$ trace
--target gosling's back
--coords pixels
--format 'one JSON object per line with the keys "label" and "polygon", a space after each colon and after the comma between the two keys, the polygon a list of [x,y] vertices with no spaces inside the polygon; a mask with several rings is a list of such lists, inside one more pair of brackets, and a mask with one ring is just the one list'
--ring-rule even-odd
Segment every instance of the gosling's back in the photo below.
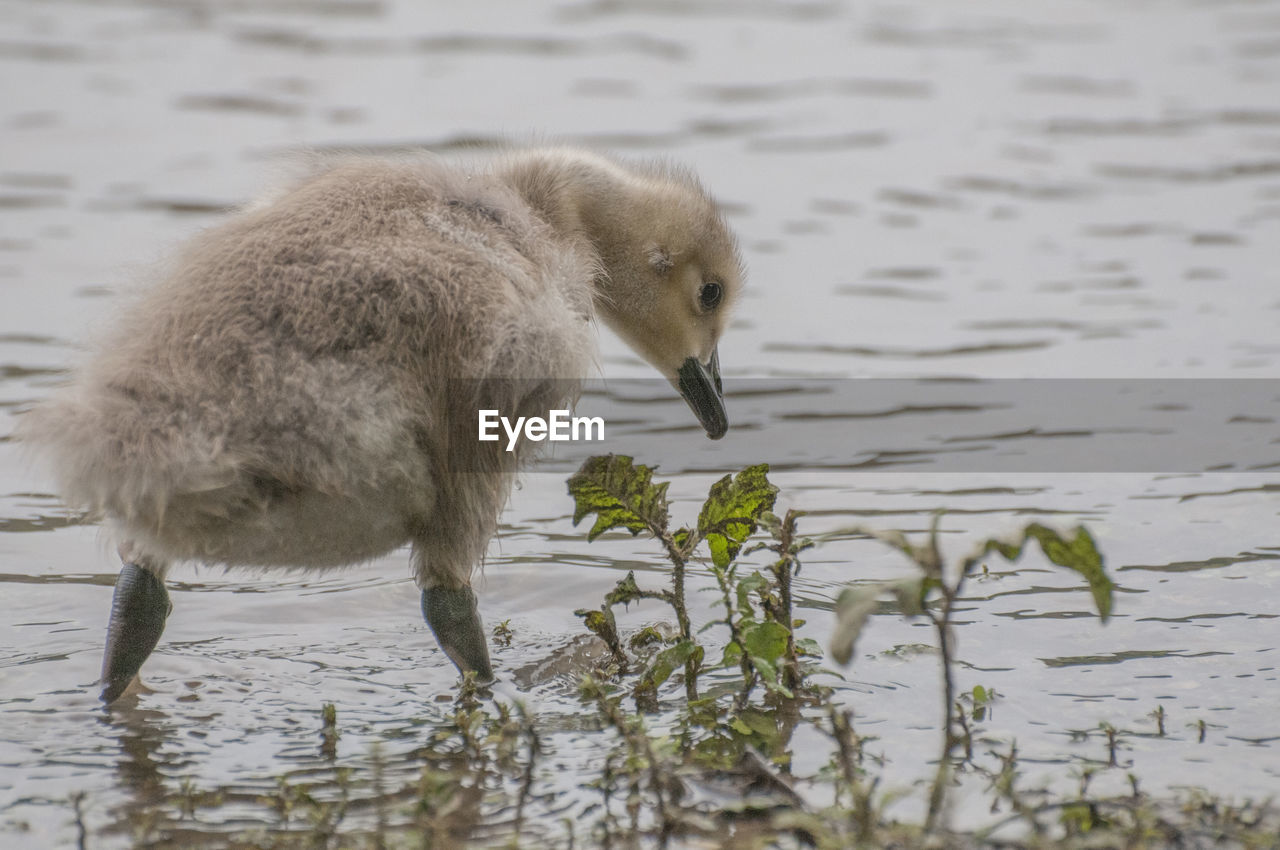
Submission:
{"label": "gosling's back", "polygon": [[[438,553],[447,561],[476,563],[496,521],[491,503],[502,502],[515,459],[502,457],[474,438],[476,401],[458,395],[469,379],[582,377],[591,365],[594,260],[545,224],[513,190],[497,180],[461,175],[428,161],[346,163],[304,180],[267,205],[247,210],[193,240],[164,279],[129,310],[118,331],[74,385],[27,417],[23,438],[47,446],[68,502],[106,517],[157,559],[271,565],[321,566],[369,559],[420,535],[424,522],[463,523],[469,532],[450,535],[464,551]],[[448,500],[450,516],[438,516],[437,487],[448,470],[490,470],[494,478],[477,492]],[[556,384],[537,405],[553,404],[573,390]]]}

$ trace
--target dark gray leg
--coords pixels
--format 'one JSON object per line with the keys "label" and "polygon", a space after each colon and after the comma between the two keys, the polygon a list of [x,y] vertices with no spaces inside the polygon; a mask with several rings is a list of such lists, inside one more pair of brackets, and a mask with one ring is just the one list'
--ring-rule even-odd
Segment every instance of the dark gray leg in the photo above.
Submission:
{"label": "dark gray leg", "polygon": [[101,678],[103,702],[109,704],[118,699],[132,681],[160,638],[171,604],[162,580],[146,569],[134,563],[126,562],[116,582]]}
{"label": "dark gray leg", "polygon": [[424,618],[432,630],[440,646],[461,672],[475,672],[478,683],[487,683],[494,680],[483,627],[477,609],[475,596],[469,585],[459,588],[434,587],[422,590],[421,601]]}

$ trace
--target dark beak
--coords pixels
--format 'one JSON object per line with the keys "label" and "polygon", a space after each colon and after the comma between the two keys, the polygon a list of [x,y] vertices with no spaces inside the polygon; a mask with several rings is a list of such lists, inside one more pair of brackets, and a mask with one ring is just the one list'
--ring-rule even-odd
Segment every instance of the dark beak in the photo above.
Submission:
{"label": "dark beak", "polygon": [[702,365],[696,358],[688,357],[678,372],[679,381],[678,388],[710,438],[714,440],[723,437],[727,431],[728,425],[723,396],[717,350],[713,353],[707,366]]}

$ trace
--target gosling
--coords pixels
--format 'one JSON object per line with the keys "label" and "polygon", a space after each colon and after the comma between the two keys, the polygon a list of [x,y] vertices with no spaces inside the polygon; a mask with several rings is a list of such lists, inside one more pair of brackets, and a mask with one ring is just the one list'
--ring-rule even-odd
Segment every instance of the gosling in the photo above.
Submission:
{"label": "gosling", "polygon": [[239,567],[318,570],[371,560],[410,542],[423,617],[458,670],[489,682],[494,674],[471,583],[518,471],[537,448],[525,440],[516,449],[477,439],[477,410],[497,409],[510,416],[542,416],[571,405],[597,360],[594,323],[600,318],[679,390],[712,440],[728,429],[716,347],[744,277],[736,242],[715,203],[690,173],[670,166],[625,164],[583,150],[548,148],[503,155],[481,169],[465,169],[433,159],[347,161],[330,165],[196,237],[128,311],[89,364],[62,390],[24,416],[18,436],[48,456],[66,503],[102,518],[124,563],[115,586],[100,684],[105,704],[130,692],[172,609],[163,581],[172,563],[184,561]]}

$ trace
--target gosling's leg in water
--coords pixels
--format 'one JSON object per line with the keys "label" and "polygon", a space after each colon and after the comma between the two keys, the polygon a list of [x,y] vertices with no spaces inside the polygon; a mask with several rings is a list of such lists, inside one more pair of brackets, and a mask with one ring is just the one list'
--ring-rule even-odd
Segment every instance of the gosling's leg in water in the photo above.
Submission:
{"label": "gosling's leg in water", "polygon": [[462,672],[475,672],[477,682],[484,684],[494,681],[487,644],[473,591],[468,585],[456,588],[434,586],[422,590],[421,604],[424,617],[444,652]]}
{"label": "gosling's leg in water", "polygon": [[126,543],[119,549],[124,565],[116,581],[100,683],[102,687],[101,700],[108,705],[120,697],[134,680],[140,668],[157,644],[172,606],[162,580],[144,559],[131,557],[131,547]]}

